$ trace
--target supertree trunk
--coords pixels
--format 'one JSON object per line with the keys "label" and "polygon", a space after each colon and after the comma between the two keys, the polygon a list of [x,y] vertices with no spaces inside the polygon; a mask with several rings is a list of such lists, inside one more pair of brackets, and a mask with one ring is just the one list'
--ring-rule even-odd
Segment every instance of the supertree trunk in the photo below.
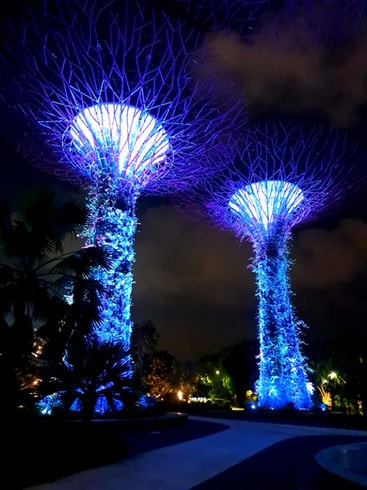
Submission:
{"label": "supertree trunk", "polygon": [[[83,190],[89,212],[89,218],[82,236],[86,246],[103,247],[107,254],[108,268],[96,267],[92,276],[102,285],[103,291],[100,296],[101,320],[93,327],[92,340],[100,344],[120,345],[127,354],[131,378],[130,338],[132,327],[130,312],[133,281],[134,241],[137,226],[136,203],[140,196],[175,193],[212,174],[215,165],[202,165],[204,154],[223,151],[232,139],[232,126],[242,126],[247,119],[241,93],[231,81],[228,88],[212,71],[202,80],[195,75],[204,60],[206,33],[226,25],[241,2],[234,2],[227,13],[227,2],[215,2],[209,10],[200,1],[197,9],[189,7],[184,17],[188,23],[164,8],[143,1],[110,2],[105,6],[93,1],[65,0],[46,5],[45,11],[35,7],[9,25],[8,56],[3,57],[7,90],[16,93],[20,108],[28,120],[37,123],[32,133],[40,148],[49,147],[53,157],[42,159],[40,166],[63,180],[77,184]],[[225,9],[225,19],[218,21],[222,14],[221,4]],[[262,0],[252,4],[263,5]],[[33,78],[27,73],[37,73]]]}
{"label": "supertree trunk", "polygon": [[104,287],[101,303],[103,320],[100,324],[96,325],[94,330],[101,342],[119,343],[129,349],[132,325],[130,311],[132,288],[133,282],[134,242],[137,224],[137,219],[135,215],[135,206],[125,210],[110,208],[103,209],[96,224],[94,245],[103,247],[107,253],[109,265],[107,269],[95,267],[94,276]]}
{"label": "supertree trunk", "polygon": [[[307,361],[302,352],[301,328],[306,325],[297,318],[291,303],[292,296],[289,275],[290,259],[287,245],[292,238],[292,229],[298,224],[311,220],[340,201],[342,196],[359,183],[357,167],[349,164],[358,162],[362,154],[354,142],[333,130],[325,130],[319,126],[283,124],[259,124],[251,130],[240,146],[234,145],[231,152],[216,155],[225,165],[215,180],[192,192],[187,200],[194,205],[195,211],[204,212],[223,228],[232,231],[241,240],[246,239],[252,244],[254,255],[251,265],[256,277],[258,306],[257,311],[257,332],[259,343],[259,378],[254,387],[257,394],[260,407],[274,410],[290,407],[300,410],[311,408],[312,389],[307,380]],[[344,181],[347,174],[349,181]]]}
{"label": "supertree trunk", "polygon": [[82,237],[86,240],[86,246],[102,247],[107,255],[107,267],[95,266],[92,275],[103,287],[103,291],[100,295],[101,321],[95,325],[93,334],[98,338],[100,343],[119,344],[126,353],[127,372],[124,377],[132,375],[132,368],[130,350],[130,340],[132,329],[131,312],[131,301],[133,280],[134,242],[137,227],[136,202],[140,187],[145,185],[163,165],[169,146],[169,140],[161,125],[145,111],[123,104],[99,104],[86,109],[75,118],[65,134],[65,145],[87,159],[92,152],[94,156],[93,184],[89,188],[86,201],[89,215]]}
{"label": "supertree trunk", "polygon": [[277,409],[292,407],[299,409],[308,409],[311,405],[311,398],[308,390],[304,359],[300,351],[299,342],[298,322],[293,310],[290,298],[291,294],[289,279],[289,261],[287,247],[287,240],[282,236],[277,236],[265,241],[261,246],[256,247],[255,257],[253,270],[256,275],[258,303],[258,334],[260,351],[258,387],[257,385],[259,407]]}

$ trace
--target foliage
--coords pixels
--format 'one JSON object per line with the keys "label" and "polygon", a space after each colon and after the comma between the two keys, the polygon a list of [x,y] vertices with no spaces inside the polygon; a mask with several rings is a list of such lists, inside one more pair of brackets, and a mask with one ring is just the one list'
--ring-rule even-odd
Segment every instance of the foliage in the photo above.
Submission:
{"label": "foliage", "polygon": [[244,340],[223,350],[221,356],[221,362],[222,370],[226,372],[231,382],[232,392],[235,403],[239,406],[244,406],[247,390],[253,389],[258,372],[257,368],[256,355],[258,351],[258,345],[257,341],[248,341]]}
{"label": "foliage", "polygon": [[199,381],[199,377],[194,363],[190,361],[186,361],[178,366],[179,380],[179,385],[178,387],[182,395],[182,401],[187,402],[194,394],[197,388],[197,385]]}
{"label": "foliage", "polygon": [[197,367],[199,378],[196,389],[195,396],[213,399],[217,398],[221,399],[230,400],[233,395],[233,387],[221,362],[222,351],[216,354],[203,356],[197,363]]}
{"label": "foliage", "polygon": [[329,408],[332,410],[339,410],[351,414],[367,414],[367,337],[365,333],[360,333],[349,331],[348,333],[336,335],[333,340],[325,341],[320,341],[309,347],[310,366],[313,372],[313,381],[319,393],[323,393],[329,400]]}
{"label": "foliage", "polygon": [[20,203],[17,212],[12,212],[8,204],[4,201],[0,203],[0,311],[1,315],[0,332],[0,350],[3,369],[8,373],[8,380],[11,379],[12,394],[5,398],[14,402],[14,406],[22,402],[16,398],[25,388],[24,378],[29,377],[29,370],[34,364],[34,346],[36,329],[51,315],[57,316],[66,309],[66,305],[61,299],[65,289],[65,280],[72,280],[73,274],[70,262],[74,252],[64,253],[64,242],[67,237],[75,237],[86,216],[85,208],[78,200],[72,199],[61,201],[50,190],[41,189],[28,192]]}
{"label": "foliage", "polygon": [[53,306],[47,319],[43,325],[37,329],[37,338],[42,340],[44,344],[42,350],[43,356],[51,361],[59,362],[64,354],[67,345],[71,340],[74,344],[79,338],[80,342],[93,330],[93,326],[100,322],[100,306],[99,295],[103,289],[99,282],[92,277],[90,270],[96,263],[103,267],[106,263],[106,257],[104,251],[97,247],[87,247],[76,252],[65,259],[60,265],[60,272],[64,273],[63,280],[68,283],[71,294],[71,302],[65,302],[65,298],[52,297]]}
{"label": "foliage", "polygon": [[39,404],[43,411],[51,410],[57,407],[70,417],[73,412],[80,417],[89,420],[95,417],[121,413],[129,409],[129,403],[125,399],[131,399],[132,397],[127,388],[127,377],[128,367],[126,350],[119,344],[100,343],[96,337],[88,336],[83,339],[79,339],[68,344],[67,351],[63,362],[59,364],[58,369],[52,377],[47,377],[45,382],[40,387],[44,394]]}
{"label": "foliage", "polygon": [[133,364],[133,376],[137,384],[143,385],[143,380],[147,373],[148,366],[153,355],[159,338],[159,335],[155,327],[151,321],[146,321],[141,324],[135,323],[132,330],[130,347]]}
{"label": "foliage", "polygon": [[134,324],[131,339],[131,351],[134,369],[134,385],[149,393],[152,396],[162,399],[167,403],[176,404],[180,401],[179,391],[183,401],[187,401],[195,391],[198,378],[196,369],[193,363],[188,362],[181,364],[169,353],[156,350],[159,335],[154,325],[151,321],[146,321],[140,324]]}
{"label": "foliage", "polygon": [[155,397],[157,400],[161,400],[175,389],[178,384],[176,359],[166,351],[157,351],[151,356],[148,369],[142,380],[148,388],[150,395]]}

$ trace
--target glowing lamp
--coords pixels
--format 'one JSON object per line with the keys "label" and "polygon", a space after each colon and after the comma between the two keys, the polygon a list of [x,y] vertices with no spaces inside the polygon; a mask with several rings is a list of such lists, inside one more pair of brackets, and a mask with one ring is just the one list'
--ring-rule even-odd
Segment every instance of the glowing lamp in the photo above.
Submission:
{"label": "glowing lamp", "polygon": [[270,224],[280,218],[288,218],[297,208],[304,198],[302,190],[294,184],[279,180],[266,180],[247,185],[233,194],[229,201],[229,206],[232,212],[242,219],[251,217],[255,221],[263,226],[264,230],[268,230]]}
{"label": "glowing lamp", "polygon": [[147,112],[136,107],[124,104],[106,103],[91,106],[84,109],[75,117],[66,132],[64,140],[81,155],[95,160],[96,152],[100,156],[105,155],[109,163],[117,167],[109,169],[115,171],[117,175],[133,184],[135,182],[141,186],[147,183],[152,175],[160,170],[170,149],[169,138],[161,123]]}

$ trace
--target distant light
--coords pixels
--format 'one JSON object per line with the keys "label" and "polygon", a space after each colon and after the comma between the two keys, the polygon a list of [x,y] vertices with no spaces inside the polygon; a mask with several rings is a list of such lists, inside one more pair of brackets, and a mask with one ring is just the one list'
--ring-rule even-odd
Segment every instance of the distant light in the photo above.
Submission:
{"label": "distant light", "polygon": [[310,394],[313,395],[315,391],[315,387],[313,383],[311,382],[307,382],[307,389]]}
{"label": "distant light", "polygon": [[229,206],[233,213],[241,217],[250,217],[262,225],[267,230],[270,224],[279,219],[287,217],[294,212],[304,198],[302,190],[297,186],[288,182],[279,180],[268,180],[250,184],[241,189],[237,190],[231,197],[229,201]]}
{"label": "distant light", "polygon": [[115,160],[118,165],[118,173],[127,179],[134,177],[147,171],[152,172],[163,164],[170,149],[169,138],[161,123],[147,112],[136,107],[122,104],[105,103],[85,108],[73,120],[66,133],[65,140],[79,153],[84,156],[93,155],[97,153],[100,157],[107,156],[110,162]]}
{"label": "distant light", "polygon": [[247,400],[245,403],[245,406],[247,410],[256,410],[257,408],[257,403],[255,401],[251,400]]}
{"label": "distant light", "polygon": [[205,397],[200,397],[190,396],[189,398],[189,402],[198,403],[207,403],[209,400],[209,398]]}
{"label": "distant light", "polygon": [[177,397],[181,402],[183,399],[183,393],[180,389],[177,393]]}

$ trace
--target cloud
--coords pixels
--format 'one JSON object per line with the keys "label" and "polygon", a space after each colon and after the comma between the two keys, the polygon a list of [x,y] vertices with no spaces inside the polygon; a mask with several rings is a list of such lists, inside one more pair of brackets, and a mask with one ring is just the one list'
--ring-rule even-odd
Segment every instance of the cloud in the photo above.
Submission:
{"label": "cloud", "polygon": [[292,272],[292,284],[294,290],[309,289],[323,290],[345,284],[353,280],[359,272],[367,266],[367,223],[357,219],[343,219],[335,229],[329,230],[312,228],[301,231],[294,240],[293,255],[297,258]]}
{"label": "cloud", "polygon": [[226,306],[233,303],[233,297],[239,297],[238,283],[252,277],[252,273],[246,269],[251,251],[249,243],[241,243],[229,233],[216,229],[207,222],[192,219],[173,207],[163,206],[148,209],[141,218],[141,223],[137,234],[135,250],[136,250],[135,276],[141,277],[142,284],[137,294],[144,295],[146,288],[154,287],[157,295],[189,297],[194,291],[199,301],[204,301]]}
{"label": "cloud", "polygon": [[206,40],[206,58],[204,63],[197,68],[202,71],[200,77],[216,71],[223,79],[235,79],[244,91],[247,106],[253,115],[269,111],[284,114],[307,114],[327,120],[335,126],[344,127],[353,126],[358,123],[359,109],[367,103],[367,39],[365,34],[366,26],[363,22],[352,24],[353,18],[338,12],[331,5],[331,10],[317,9],[302,16],[290,19],[284,11],[264,19],[263,23],[251,38],[241,39],[238,34],[231,32],[221,32],[211,33]]}
{"label": "cloud", "polygon": [[175,208],[164,205],[147,209],[140,217],[140,224],[135,243],[136,259],[134,267],[134,280],[132,316],[135,322],[152,321],[160,335],[160,346],[180,357],[192,358],[204,353],[216,352],[221,348],[240,340],[247,335],[252,338],[256,335],[255,326],[256,321],[255,282],[254,274],[248,269],[251,246],[247,243],[241,243],[232,235],[217,229],[202,220],[196,221]]}
{"label": "cloud", "polygon": [[309,327],[306,331],[307,343],[318,338],[330,339],[340,332],[351,331],[358,331],[364,328],[367,311],[366,297],[367,293],[367,222],[357,219],[342,219],[334,229],[329,230],[312,228],[300,231],[293,241],[292,256],[295,261],[294,266],[291,271],[291,284],[294,295],[292,301],[298,315]]}
{"label": "cloud", "polygon": [[[255,277],[249,266],[252,253],[251,243],[246,242],[240,243],[235,237],[202,220],[194,220],[175,208],[163,205],[149,208],[139,216],[140,222],[135,244],[136,258],[134,269],[134,279],[132,318],[136,323],[151,319],[160,336],[159,346],[181,359],[195,359],[205,354],[217,352],[224,347],[244,339],[256,338],[257,334],[255,283]],[[299,317],[309,325],[305,335],[310,338],[321,333],[334,334],[337,323],[344,328],[347,320],[353,323],[351,314],[358,315],[361,310],[361,300],[355,299],[349,287],[356,282],[361,271],[367,270],[367,223],[357,219],[344,219],[332,230],[309,228],[298,231],[289,245],[294,264],[290,271],[291,289],[296,293],[292,299]]]}

